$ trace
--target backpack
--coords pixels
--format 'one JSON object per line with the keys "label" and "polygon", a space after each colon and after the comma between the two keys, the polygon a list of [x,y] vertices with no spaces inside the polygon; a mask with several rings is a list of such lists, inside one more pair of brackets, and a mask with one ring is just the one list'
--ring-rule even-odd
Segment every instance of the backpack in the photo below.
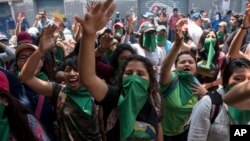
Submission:
{"label": "backpack", "polygon": [[212,105],[210,113],[210,120],[211,124],[213,124],[217,116],[218,115],[223,103],[222,96],[215,90],[216,91],[208,92],[207,96],[208,94],[211,99]]}

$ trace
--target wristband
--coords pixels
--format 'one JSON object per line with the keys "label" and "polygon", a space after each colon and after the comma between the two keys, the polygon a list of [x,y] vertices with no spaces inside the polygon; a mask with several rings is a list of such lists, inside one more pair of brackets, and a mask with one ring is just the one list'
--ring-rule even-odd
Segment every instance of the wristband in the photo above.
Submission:
{"label": "wristband", "polygon": [[248,27],[246,27],[240,26],[241,29],[248,29]]}

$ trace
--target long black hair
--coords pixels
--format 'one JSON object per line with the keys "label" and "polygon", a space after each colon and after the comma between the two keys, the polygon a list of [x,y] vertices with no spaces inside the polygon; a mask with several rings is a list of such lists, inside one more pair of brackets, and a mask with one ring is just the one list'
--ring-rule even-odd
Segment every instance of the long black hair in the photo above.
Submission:
{"label": "long black hair", "polygon": [[28,125],[30,125],[27,118],[27,114],[29,114],[29,111],[22,105],[21,105],[19,101],[12,96],[9,92],[1,90],[0,92],[0,96],[3,98],[6,98],[8,102],[8,105],[5,110],[4,115],[8,118],[10,129],[11,134],[15,137],[16,140],[21,141],[37,141],[37,139],[32,131],[31,127]]}

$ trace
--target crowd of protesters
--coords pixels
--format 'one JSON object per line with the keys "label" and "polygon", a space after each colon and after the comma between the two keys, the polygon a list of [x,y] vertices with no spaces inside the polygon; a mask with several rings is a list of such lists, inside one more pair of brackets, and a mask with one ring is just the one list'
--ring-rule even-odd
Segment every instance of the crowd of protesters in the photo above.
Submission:
{"label": "crowd of protesters", "polygon": [[[223,19],[218,11],[214,14],[214,18],[210,19],[205,11],[190,13],[187,17],[178,12],[177,8],[173,8],[173,13],[169,18],[166,7],[156,12],[148,12],[143,15],[138,30],[135,30],[136,17],[135,13],[131,13],[122,21],[119,11],[115,13],[115,19],[114,24],[111,17],[116,10],[116,4],[111,0],[86,4],[87,12],[84,17],[80,16],[75,16],[71,27],[65,18],[60,23],[48,18],[45,10],[39,11],[31,28],[22,28],[25,17],[19,13],[15,24],[9,27],[11,38],[0,33],[0,141],[33,141],[37,140],[46,141],[54,140],[67,141],[154,141],[230,141],[230,125],[245,125],[250,123],[250,103],[249,98],[250,86],[250,61],[248,37],[250,25],[250,4],[246,4],[246,14],[238,15],[229,10]],[[9,22],[14,22],[10,18]]]}

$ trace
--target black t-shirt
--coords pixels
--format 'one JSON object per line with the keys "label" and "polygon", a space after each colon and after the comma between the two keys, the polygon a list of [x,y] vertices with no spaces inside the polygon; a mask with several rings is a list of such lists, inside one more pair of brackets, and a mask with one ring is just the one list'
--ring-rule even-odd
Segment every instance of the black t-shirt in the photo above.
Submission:
{"label": "black t-shirt", "polygon": [[[120,90],[114,86],[108,85],[108,91],[104,99],[100,102],[96,102],[97,104],[102,105],[103,109],[103,112],[104,126],[106,129],[107,123],[107,119],[110,113],[113,109],[117,107],[118,102],[120,94]],[[147,101],[139,113],[136,119],[138,121],[142,121],[150,124],[155,127],[156,127],[159,122],[159,120],[156,112],[153,106]],[[107,135],[107,141],[118,141],[120,136],[120,134],[119,117],[113,128],[107,132],[106,137]]]}

